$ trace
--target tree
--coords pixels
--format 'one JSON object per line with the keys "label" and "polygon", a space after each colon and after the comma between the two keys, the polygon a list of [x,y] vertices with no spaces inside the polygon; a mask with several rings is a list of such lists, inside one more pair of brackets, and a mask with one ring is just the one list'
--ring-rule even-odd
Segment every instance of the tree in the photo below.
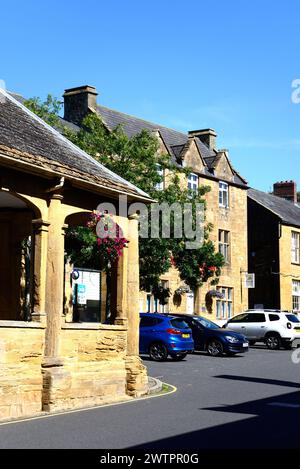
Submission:
{"label": "tree", "polygon": [[24,101],[24,105],[33,112],[46,122],[51,126],[61,131],[63,128],[59,115],[60,109],[61,111],[62,103],[58,99],[49,94],[44,102],[38,97],[34,97],[28,100]]}
{"label": "tree", "polygon": [[[58,129],[69,139],[108,168],[137,186],[149,194],[154,200],[171,205],[175,202],[180,204],[183,210],[187,202],[193,206],[193,224],[196,224],[196,203],[205,203],[203,196],[210,189],[204,186],[200,187],[197,193],[181,187],[179,174],[189,175],[189,168],[180,168],[171,163],[168,155],[161,155],[158,151],[159,146],[156,136],[145,130],[129,139],[120,125],[109,132],[98,114],[90,113],[84,118],[80,130],[76,133],[61,124],[59,113],[61,105],[57,100],[49,95],[44,103],[37,98],[26,101],[26,106],[49,123]],[[187,283],[193,290],[209,280],[215,285],[218,281],[218,277],[224,264],[223,256],[215,251],[215,247],[209,239],[209,234],[212,227],[208,224],[205,229],[205,239],[203,245],[197,249],[187,250],[185,244],[187,240],[184,235],[180,238],[140,238],[140,287],[146,291],[155,291],[159,285],[161,275],[167,272],[173,263],[178,268],[181,279]],[[162,181],[162,177],[159,173],[158,166],[171,171],[172,175],[168,186],[164,191],[157,190],[157,185]],[[81,239],[85,240],[82,246],[81,258],[85,257],[82,253],[91,252],[90,246],[91,238],[88,234],[84,235],[81,229]],[[174,216],[172,213],[171,222],[171,233],[174,233]],[[150,234],[150,215],[147,222]],[[163,222],[160,216],[160,229]]]}

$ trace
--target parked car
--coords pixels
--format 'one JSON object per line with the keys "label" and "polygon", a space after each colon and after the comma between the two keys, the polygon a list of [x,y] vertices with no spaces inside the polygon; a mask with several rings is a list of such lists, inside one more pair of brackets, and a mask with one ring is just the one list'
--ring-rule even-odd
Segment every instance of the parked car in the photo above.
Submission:
{"label": "parked car", "polygon": [[195,350],[203,351],[207,351],[208,354],[212,356],[219,356],[226,353],[228,356],[237,354],[247,352],[249,348],[249,343],[244,335],[229,330],[225,330],[210,320],[201,316],[185,314],[177,314],[173,315],[182,318],[188,325],[191,328],[193,337]]}
{"label": "parked car", "polygon": [[292,313],[287,311],[273,310],[260,310],[249,310],[230,319],[223,327],[236,331],[245,335],[249,341],[250,345],[254,345],[257,342],[264,342],[269,349],[279,349],[282,347],[289,350],[294,345],[300,344],[300,322],[298,317]]}
{"label": "parked car", "polygon": [[163,361],[167,359],[168,355],[175,360],[181,360],[186,357],[187,353],[192,352],[194,348],[194,344],[192,336],[192,332],[184,320],[176,317],[153,313],[140,313],[140,353],[148,354],[154,361]]}

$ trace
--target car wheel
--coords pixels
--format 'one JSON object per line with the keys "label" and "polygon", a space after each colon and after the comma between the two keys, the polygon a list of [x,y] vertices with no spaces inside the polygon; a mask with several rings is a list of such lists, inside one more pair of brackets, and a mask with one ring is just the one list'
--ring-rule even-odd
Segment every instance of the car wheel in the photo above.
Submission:
{"label": "car wheel", "polygon": [[155,361],[164,361],[167,359],[168,353],[167,347],[164,344],[160,343],[154,343],[150,345],[149,352],[150,358],[154,360]]}
{"label": "car wheel", "polygon": [[170,354],[171,358],[175,361],[179,361],[184,359],[187,355],[187,353],[183,353],[179,354]]}
{"label": "car wheel", "polygon": [[210,340],[207,346],[207,351],[210,356],[221,356],[223,353],[223,346],[221,342],[215,339],[211,340]]}
{"label": "car wheel", "polygon": [[280,334],[272,333],[271,333],[266,336],[265,342],[268,348],[272,350],[276,350],[280,349],[281,345],[281,339],[279,335]]}
{"label": "car wheel", "polygon": [[256,341],[254,340],[250,340],[249,343],[250,347],[251,346],[255,345]]}

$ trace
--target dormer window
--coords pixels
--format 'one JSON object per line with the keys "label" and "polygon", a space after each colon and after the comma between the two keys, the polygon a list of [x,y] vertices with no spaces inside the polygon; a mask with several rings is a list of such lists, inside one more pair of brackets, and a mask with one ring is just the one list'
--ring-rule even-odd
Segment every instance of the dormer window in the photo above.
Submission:
{"label": "dormer window", "polygon": [[229,187],[227,183],[219,181],[219,206],[224,208],[228,208],[229,206]]}
{"label": "dormer window", "polygon": [[198,175],[194,173],[190,173],[188,177],[188,189],[192,191],[197,192],[198,190]]}

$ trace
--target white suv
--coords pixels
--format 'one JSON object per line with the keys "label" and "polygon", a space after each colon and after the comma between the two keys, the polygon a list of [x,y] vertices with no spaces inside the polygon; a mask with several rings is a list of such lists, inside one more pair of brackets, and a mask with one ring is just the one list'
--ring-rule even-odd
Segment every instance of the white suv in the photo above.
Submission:
{"label": "white suv", "polygon": [[223,327],[241,333],[246,336],[251,346],[258,342],[264,342],[269,349],[279,349],[281,346],[287,349],[300,345],[300,321],[296,315],[288,311],[270,310],[255,310],[249,310],[230,319]]}

